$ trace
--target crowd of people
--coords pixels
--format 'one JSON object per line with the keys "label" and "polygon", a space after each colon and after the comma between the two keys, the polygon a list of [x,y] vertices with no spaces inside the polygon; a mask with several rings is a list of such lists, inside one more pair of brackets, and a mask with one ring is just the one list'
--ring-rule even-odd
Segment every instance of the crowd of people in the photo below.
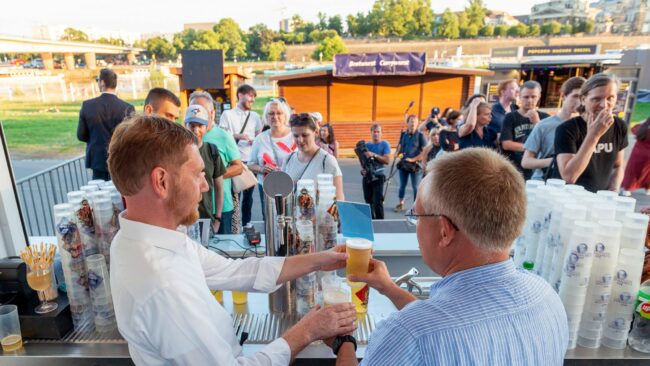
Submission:
{"label": "crowd of people", "polygon": [[[252,110],[256,89],[244,84],[237,89],[237,106],[216,118],[215,102],[209,92],[192,92],[181,124],[175,123],[180,113],[180,99],[167,89],[155,88],[148,93],[142,113],[132,114],[135,109],[115,96],[116,74],[102,69],[98,81],[103,95],[84,103],[79,118],[78,139],[88,142],[86,163],[94,178],[111,179],[125,198],[127,209],[119,215],[120,229],[111,246],[111,285],[118,327],[136,364],[215,364],[286,365],[311,342],[322,339],[337,356],[337,365],[356,365],[355,310],[351,303],[315,308],[279,338],[255,353],[244,355],[228,313],[211,295],[209,289],[272,292],[285,282],[315,271],[339,269],[345,267],[345,246],[301,256],[227,259],[199,245],[175,229],[195,222],[199,217],[210,218],[215,233],[236,233],[251,220],[251,202],[265,175],[278,169],[286,172],[296,181],[327,173],[333,175],[337,201],[344,199],[342,175],[337,159],[339,148],[331,125],[322,123],[322,117],[308,113],[294,114],[285,100],[275,97],[266,103],[262,117]],[[369,274],[349,279],[366,283],[391,300],[398,311],[377,327],[369,341],[362,365],[496,364],[562,365],[568,341],[567,319],[559,297],[547,283],[532,273],[517,271],[509,257],[511,243],[519,235],[525,218],[525,178],[540,179],[559,177],[590,190],[650,188],[650,119],[632,129],[637,141],[625,171],[622,151],[627,145],[627,125],[613,114],[618,86],[615,77],[599,73],[588,79],[570,77],[561,88],[562,106],[552,117],[537,110],[542,88],[537,82],[501,82],[498,102],[491,106],[481,94],[470,97],[461,111],[434,109],[421,126],[416,115],[408,115],[394,155],[400,180],[398,211],[405,211],[406,188],[410,179],[415,204],[406,214],[407,222],[416,226],[416,235],[424,263],[444,279],[432,286],[429,300],[419,300],[393,282],[384,262],[371,258]],[[373,123],[364,156],[372,163],[372,172],[361,169],[364,198],[371,205],[373,218],[383,219],[383,186],[390,175],[391,145],[382,138],[382,125]],[[255,181],[247,187],[232,181],[249,171]],[[467,299],[472,298],[472,312],[467,312]]]}

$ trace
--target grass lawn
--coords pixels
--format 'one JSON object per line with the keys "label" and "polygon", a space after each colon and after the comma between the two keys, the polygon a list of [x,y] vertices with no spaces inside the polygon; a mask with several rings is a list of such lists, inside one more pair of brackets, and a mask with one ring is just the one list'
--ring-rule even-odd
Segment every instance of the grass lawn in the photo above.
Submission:
{"label": "grass lawn", "polygon": [[[72,157],[82,154],[85,148],[85,143],[78,141],[76,137],[76,132],[81,101],[62,103],[18,102],[0,101],[0,120],[3,125],[10,152],[14,158],[41,158],[52,159]],[[253,108],[261,115],[263,108],[269,97],[257,98]],[[136,111],[142,112],[144,101],[140,99],[127,101],[135,106]]]}

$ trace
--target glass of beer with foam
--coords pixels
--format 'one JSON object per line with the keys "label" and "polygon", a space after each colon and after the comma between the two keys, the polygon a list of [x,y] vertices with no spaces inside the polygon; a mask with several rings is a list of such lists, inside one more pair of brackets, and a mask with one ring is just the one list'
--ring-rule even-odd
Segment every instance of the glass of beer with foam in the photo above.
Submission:
{"label": "glass of beer with foam", "polygon": [[372,242],[369,240],[361,238],[351,238],[346,241],[346,251],[348,255],[346,263],[346,276],[349,282],[349,277],[352,275],[362,275],[368,273],[372,249]]}

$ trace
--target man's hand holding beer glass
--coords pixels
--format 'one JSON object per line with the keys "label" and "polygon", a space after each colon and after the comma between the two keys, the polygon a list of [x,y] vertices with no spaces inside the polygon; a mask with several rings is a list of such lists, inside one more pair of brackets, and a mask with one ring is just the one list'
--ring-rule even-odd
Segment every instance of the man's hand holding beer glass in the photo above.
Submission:
{"label": "man's hand holding beer glass", "polygon": [[369,265],[369,272],[364,274],[357,274],[348,276],[348,279],[353,282],[362,282],[366,283],[377,291],[391,300],[398,310],[400,310],[409,303],[416,300],[415,296],[395,284],[392,279],[385,263],[382,261],[371,258]]}

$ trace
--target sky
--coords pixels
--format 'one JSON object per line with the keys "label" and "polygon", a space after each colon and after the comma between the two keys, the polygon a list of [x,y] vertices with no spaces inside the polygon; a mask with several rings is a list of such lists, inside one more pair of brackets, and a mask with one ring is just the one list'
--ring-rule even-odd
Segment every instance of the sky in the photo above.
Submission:
{"label": "sky", "polygon": [[[264,23],[273,29],[278,29],[278,23],[282,16],[289,17],[294,14],[300,14],[304,19],[316,21],[318,11],[324,12],[329,15],[340,14],[344,17],[361,11],[365,13],[371,9],[374,0],[258,0],[228,1],[220,0],[187,2],[166,0],[149,1],[117,0],[104,1],[62,0],[31,0],[27,2],[5,0],[0,7],[0,34],[26,36],[32,36],[32,27],[36,25],[64,26],[145,33],[161,32],[161,33],[181,31],[184,23],[203,22],[215,22],[222,18],[229,17],[234,19],[245,29],[257,23]],[[488,8],[506,11],[513,15],[528,14],[532,5],[545,1],[529,0],[483,0]],[[462,1],[452,1],[431,0],[434,12],[442,12],[448,5],[453,10],[462,10],[467,3]]]}

